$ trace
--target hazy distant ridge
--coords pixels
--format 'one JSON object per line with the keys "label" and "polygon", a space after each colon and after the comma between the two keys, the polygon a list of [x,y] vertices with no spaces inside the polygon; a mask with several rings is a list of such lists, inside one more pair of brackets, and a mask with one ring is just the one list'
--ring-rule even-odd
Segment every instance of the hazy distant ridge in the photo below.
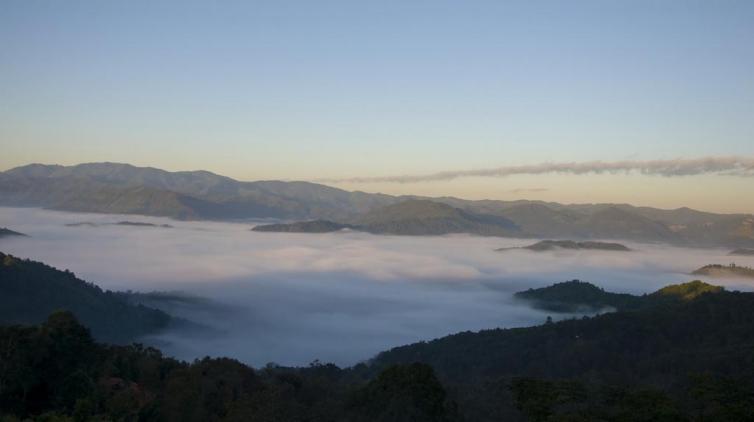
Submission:
{"label": "hazy distant ridge", "polygon": [[32,164],[0,173],[0,206],[31,206],[70,211],[139,214],[187,219],[237,220],[255,218],[273,218],[291,220],[328,220],[336,224],[366,226],[376,233],[419,235],[454,233],[526,237],[586,239],[621,239],[700,246],[754,247],[754,216],[750,214],[715,214],[684,208],[666,210],[622,204],[593,204],[567,205],[537,201],[466,200],[448,197],[428,198],[351,192],[315,183],[272,181],[243,182],[204,171],[174,172],[115,163],[92,163],[73,166]]}

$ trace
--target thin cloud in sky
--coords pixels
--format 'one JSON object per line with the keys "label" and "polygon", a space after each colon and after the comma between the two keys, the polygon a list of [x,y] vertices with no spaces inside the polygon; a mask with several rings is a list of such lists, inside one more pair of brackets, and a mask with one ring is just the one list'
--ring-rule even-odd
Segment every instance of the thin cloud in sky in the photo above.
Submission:
{"label": "thin cloud in sky", "polygon": [[525,193],[533,193],[546,192],[550,190],[549,188],[538,188],[534,187],[536,188],[517,188],[509,190],[510,193],[516,193],[514,194]]}
{"label": "thin cloud in sky", "polygon": [[705,157],[686,159],[650,160],[596,161],[574,162],[549,162],[527,165],[505,166],[495,168],[452,171],[445,171],[420,175],[407,175],[368,177],[360,177],[318,180],[327,183],[410,183],[444,181],[467,177],[504,177],[516,175],[535,175],[555,173],[579,175],[588,174],[602,174],[635,173],[646,175],[670,177],[700,175],[708,174],[747,177],[754,177],[754,158],[749,157],[725,156],[723,157]]}

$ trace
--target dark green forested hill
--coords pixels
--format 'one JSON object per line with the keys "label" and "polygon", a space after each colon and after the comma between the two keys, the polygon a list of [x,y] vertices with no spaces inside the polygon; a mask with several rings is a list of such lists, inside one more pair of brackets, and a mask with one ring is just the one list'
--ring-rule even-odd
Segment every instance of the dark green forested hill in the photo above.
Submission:
{"label": "dark green forested hill", "polygon": [[684,300],[654,301],[692,290],[681,285],[648,296],[655,304],[638,310],[617,312],[589,318],[567,320],[531,328],[499,329],[461,333],[435,340],[395,348],[376,357],[375,365],[418,361],[430,364],[446,378],[455,381],[505,376],[578,377],[584,376],[595,380],[626,383],[635,382],[669,385],[682,375],[694,371],[710,371],[731,375],[740,374],[742,370],[754,370],[754,302],[754,294],[722,291],[680,296]]}
{"label": "dark green forested hill", "polygon": [[692,272],[693,275],[702,275],[711,277],[728,278],[754,278],[754,269],[746,266],[739,266],[734,263],[727,265],[714,264],[706,265]]}
{"label": "dark green forested hill", "polygon": [[79,279],[72,272],[59,270],[41,263],[17,258],[13,256],[0,253],[0,324],[36,324],[44,321],[49,314],[60,309],[70,310],[91,330],[96,338],[102,341],[118,343],[130,342],[139,337],[165,328],[171,321],[171,317],[162,311],[138,305],[129,304],[120,296]]}
{"label": "dark green forested hill", "polygon": [[[567,320],[529,328],[499,329],[461,333],[430,341],[395,348],[377,356],[371,364],[374,369],[410,362],[421,362],[432,366],[450,389],[456,393],[453,397],[473,420],[497,420],[511,417],[508,408],[517,407],[535,420],[754,420],[754,294],[726,291],[691,293],[707,290],[701,282],[664,289],[645,298],[653,305],[630,311],[621,311],[590,318]],[[653,408],[655,413],[645,414],[642,406]],[[616,402],[624,399],[629,401],[619,406]]]}
{"label": "dark green forested hill", "polygon": [[334,232],[349,228],[353,228],[352,226],[325,220],[315,220],[311,221],[306,221],[283,224],[272,224],[258,225],[252,228],[251,231],[264,232],[279,232],[302,233],[323,233]]}
{"label": "dark green forested hill", "polygon": [[4,227],[0,227],[0,238],[4,237],[17,236],[25,236],[24,234],[8,229]]}
{"label": "dark green forested hill", "polygon": [[725,290],[723,287],[709,284],[699,280],[695,280],[690,282],[666,286],[649,295],[644,297],[650,306],[676,301],[691,301],[707,293],[719,293]]}
{"label": "dark green forested hill", "polygon": [[623,310],[637,309],[642,303],[642,297],[632,295],[607,292],[591,283],[575,280],[566,282],[557,283],[548,287],[533,289],[515,293],[514,297],[528,302],[533,306],[537,308],[561,313],[592,312],[608,308]]}
{"label": "dark green forested hill", "polygon": [[608,292],[590,283],[576,280],[557,283],[547,287],[532,289],[515,293],[513,297],[527,302],[533,307],[559,313],[589,313],[609,309],[623,311],[644,309],[652,307],[674,305],[684,301],[692,300],[706,293],[716,293],[724,291],[723,287],[713,285],[697,280],[681,284],[667,286],[653,293],[639,296],[629,294]]}
{"label": "dark green forested hill", "polygon": [[624,245],[617,243],[590,241],[555,240],[544,240],[521,248],[506,248],[498,249],[498,251],[503,251],[513,249],[525,249],[537,252],[551,251],[560,249],[573,250],[593,250],[616,251],[626,252],[631,250]]}
{"label": "dark green forested hill", "polygon": [[371,378],[362,377],[355,371],[314,363],[308,368],[287,368],[271,367],[255,370],[228,358],[197,360],[190,364],[163,357],[158,350],[141,346],[108,346],[95,343],[86,329],[69,312],[57,312],[38,327],[0,326],[0,421],[19,421],[25,418],[47,421],[167,421],[172,422],[241,421],[275,422],[298,421],[330,421],[439,422],[460,420],[457,409],[430,367],[420,364],[394,366]]}

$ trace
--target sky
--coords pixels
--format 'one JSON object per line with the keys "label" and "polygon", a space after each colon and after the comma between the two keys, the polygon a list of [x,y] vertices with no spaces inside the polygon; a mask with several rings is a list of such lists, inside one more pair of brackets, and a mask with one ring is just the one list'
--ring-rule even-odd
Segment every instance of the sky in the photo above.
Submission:
{"label": "sky", "polygon": [[0,170],[34,162],[66,164],[112,160],[173,170],[205,169],[239,179],[330,180],[334,186],[363,191],[505,199],[524,198],[576,202],[625,202],[669,208],[687,206],[716,211],[754,212],[754,178],[711,174],[670,177],[635,174],[530,174],[405,183],[336,181],[345,179],[427,174],[554,162],[645,160],[729,156],[754,158],[754,1],[609,1],[250,1],[206,2],[178,1],[1,1],[0,9]]}

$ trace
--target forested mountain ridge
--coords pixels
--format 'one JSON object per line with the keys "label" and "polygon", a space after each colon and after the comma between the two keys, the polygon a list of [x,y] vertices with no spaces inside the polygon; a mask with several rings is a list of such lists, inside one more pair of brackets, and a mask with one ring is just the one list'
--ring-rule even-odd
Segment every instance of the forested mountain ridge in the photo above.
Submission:
{"label": "forested mountain ridge", "polygon": [[[604,382],[646,382],[662,386],[686,371],[693,372],[701,368],[734,376],[741,367],[754,370],[754,358],[749,352],[754,346],[754,293],[728,292],[717,288],[708,292],[703,283],[690,283],[661,290],[649,296],[657,301],[651,306],[643,306],[636,310],[620,311],[583,319],[572,319],[530,328],[498,329],[461,333],[426,342],[398,347],[377,356],[373,362],[378,366],[410,361],[418,361],[432,365],[444,378],[457,382],[493,377],[521,376],[573,377],[588,374],[590,378]],[[657,370],[672,361],[673,365],[671,373]],[[691,290],[699,293],[687,295]]]}
{"label": "forested mountain ridge", "polygon": [[642,306],[642,297],[632,295],[607,292],[600,288],[590,283],[578,280],[566,281],[568,282],[557,283],[547,287],[527,290],[515,293],[513,297],[527,302],[537,308],[559,313],[596,312],[607,309],[620,310],[634,310]]}
{"label": "forested mountain ridge", "polygon": [[541,288],[533,288],[513,294],[515,298],[526,301],[537,308],[559,313],[590,313],[607,310],[632,311],[661,306],[673,305],[685,301],[692,300],[706,293],[719,293],[724,291],[724,287],[712,285],[698,280],[685,283],[666,286],[653,293],[639,296],[623,293],[617,293],[607,292],[593,284],[577,280],[572,280]]}
{"label": "forested mountain ridge", "polygon": [[38,327],[0,326],[0,421],[17,421],[29,419],[49,421],[100,421],[104,420],[197,422],[216,421],[256,421],[265,422],[344,421],[448,422],[461,420],[456,407],[430,367],[420,364],[394,366],[373,377],[364,377],[354,371],[316,363],[307,368],[283,368],[271,366],[257,371],[229,358],[201,359],[189,364],[165,357],[158,350],[137,344],[129,346],[110,346],[95,343],[87,331],[69,312],[56,312]]}
{"label": "forested mountain ridge", "polygon": [[4,227],[0,227],[0,238],[4,237],[21,236],[26,236],[25,234],[21,233],[8,229]]}
{"label": "forested mountain ridge", "polygon": [[746,266],[740,266],[732,263],[727,265],[715,264],[706,265],[697,269],[692,272],[693,275],[702,275],[711,277],[730,278],[754,278],[754,269]]}
{"label": "forested mountain ridge", "polygon": [[38,262],[18,258],[0,252],[0,324],[37,324],[44,321],[48,315],[57,310],[64,309],[71,311],[90,329],[98,340],[116,343],[128,343],[148,334],[153,334],[168,327],[174,321],[170,316],[159,310],[128,303],[115,293],[103,290],[95,285],[79,279],[70,271],[62,271]]}
{"label": "forested mountain ridge", "polygon": [[[430,422],[445,421],[595,421],[745,421],[754,419],[754,358],[750,353],[754,340],[754,298],[752,293],[704,293],[668,306],[551,323],[529,328],[462,333],[426,343],[401,347],[382,353],[370,362],[345,369],[316,362],[305,368],[285,368],[273,366],[255,370],[228,358],[197,360],[190,364],[163,357],[158,350],[137,345],[124,347],[97,344],[69,312],[54,313],[41,326],[0,326],[0,419],[15,421],[19,418],[49,418],[44,420],[269,421],[281,422],[328,421]],[[668,295],[691,290],[682,285],[669,290]]]}
{"label": "forested mountain ridge", "polygon": [[278,232],[301,233],[326,233],[333,232],[356,227],[346,224],[342,224],[324,220],[313,220],[311,221],[304,221],[285,224],[283,223],[257,225],[251,229],[252,231],[265,232]]}
{"label": "forested mountain ridge", "polygon": [[[665,210],[621,204],[588,204],[568,205],[539,201],[468,200],[447,197],[431,198],[351,192],[315,183],[272,181],[242,182],[205,171],[175,172],[117,163],[90,163],[71,166],[33,164],[0,172],[0,206],[32,206],[71,211],[140,214],[187,219],[239,220],[257,218],[274,218],[290,220],[329,220],[339,224],[372,223],[378,232],[405,234],[431,234],[461,230],[468,233],[541,238],[605,239],[623,239],[697,246],[754,247],[754,214],[717,214],[687,209]],[[450,206],[454,211],[438,221],[434,206],[415,207],[414,200],[425,200]],[[394,215],[394,205],[411,210],[409,219]],[[394,220],[384,219],[393,214]]]}
{"label": "forested mountain ridge", "polygon": [[623,244],[616,243],[589,241],[555,240],[545,240],[523,247],[501,248],[496,251],[502,251],[519,249],[523,249],[538,252],[550,251],[563,249],[568,250],[592,250],[615,251],[627,252],[631,250]]}

